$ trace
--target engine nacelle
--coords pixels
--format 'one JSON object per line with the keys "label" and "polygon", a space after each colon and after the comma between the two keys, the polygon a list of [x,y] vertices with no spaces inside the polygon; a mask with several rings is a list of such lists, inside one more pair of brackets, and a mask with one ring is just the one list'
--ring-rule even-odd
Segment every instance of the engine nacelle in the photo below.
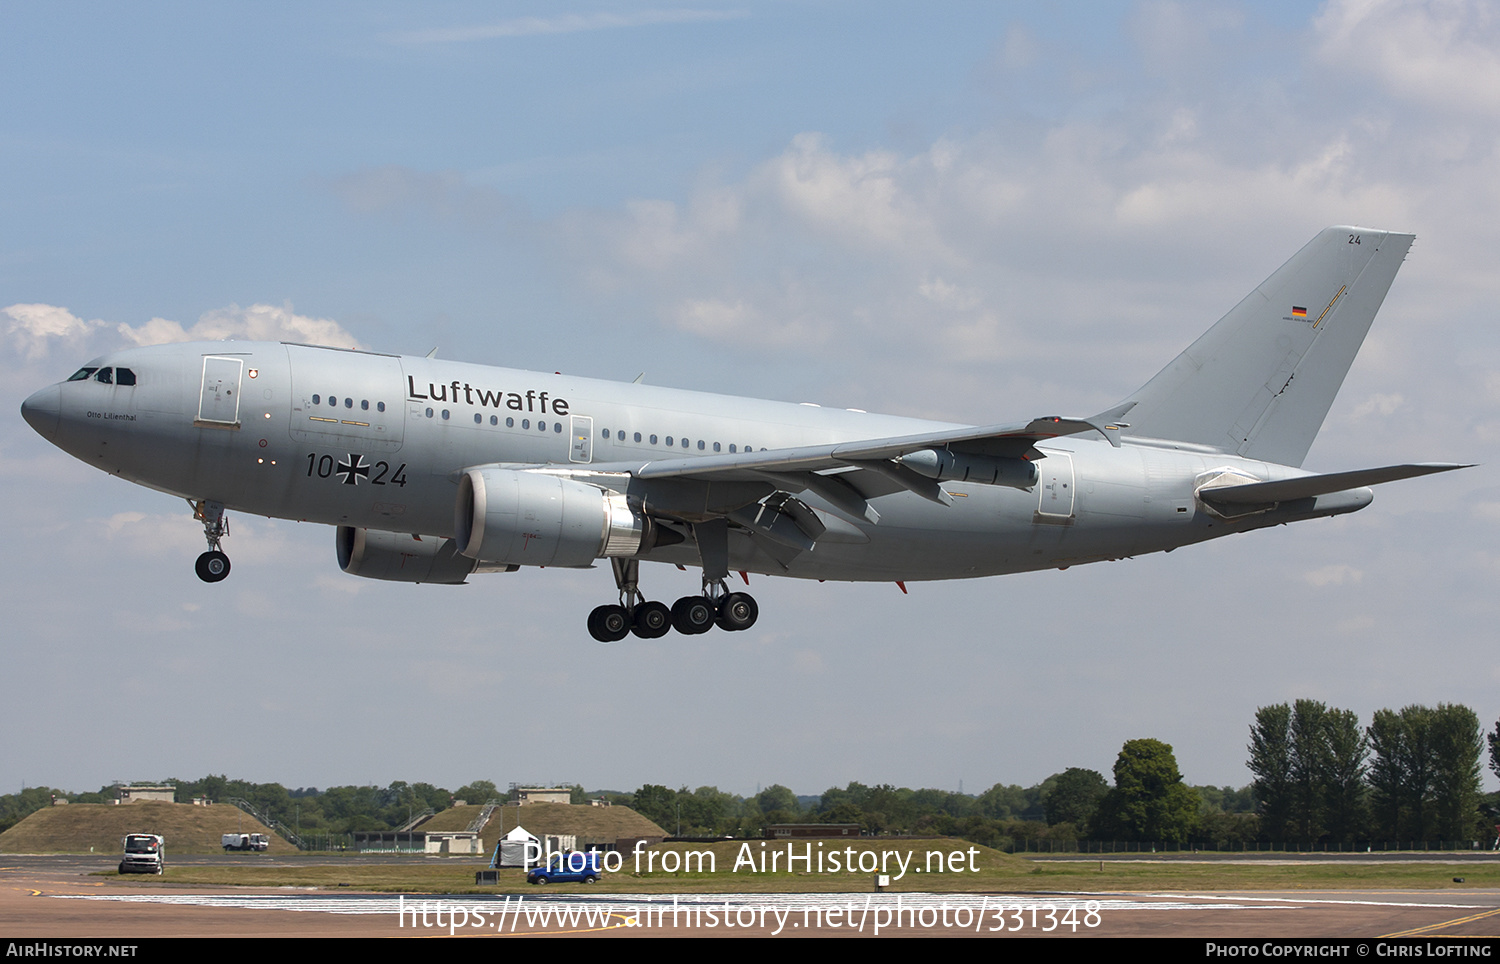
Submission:
{"label": "engine nacelle", "polygon": [[635,556],[655,543],[653,522],[632,508],[624,495],[571,479],[542,473],[495,468],[471,468],[461,476],[455,514],[455,544],[464,557],[488,563],[586,568],[599,558]]}
{"label": "engine nacelle", "polygon": [[336,548],[339,565],[344,572],[362,577],[402,582],[446,584],[463,584],[469,575],[477,572],[500,571],[513,567],[488,567],[458,554],[454,540],[338,525],[336,532]]}
{"label": "engine nacelle", "polygon": [[954,453],[945,449],[926,449],[900,456],[900,464],[922,475],[939,481],[953,481],[1006,486],[1028,490],[1037,483],[1038,471],[1034,463],[1022,459]]}

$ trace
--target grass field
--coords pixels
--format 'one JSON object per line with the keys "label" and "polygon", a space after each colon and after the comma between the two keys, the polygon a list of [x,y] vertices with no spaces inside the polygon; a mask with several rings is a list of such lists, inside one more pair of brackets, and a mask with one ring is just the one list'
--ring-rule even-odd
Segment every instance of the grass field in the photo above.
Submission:
{"label": "grass field", "polygon": [[234,806],[223,804],[200,806],[149,801],[125,805],[75,804],[43,808],[0,835],[0,853],[121,853],[123,837],[129,833],[150,833],[164,835],[169,862],[172,855],[222,853],[221,834],[236,832],[269,834],[271,854],[296,854],[295,847]]}
{"label": "grass field", "polygon": [[[588,892],[592,893],[867,892],[873,889],[873,873],[828,871],[829,855],[837,849],[840,867],[851,855],[857,867],[862,853],[867,868],[884,852],[893,878],[897,875],[896,854],[909,854],[906,874],[892,881],[889,892],[1060,892],[1145,891],[1198,892],[1258,890],[1412,890],[1500,888],[1500,861],[1446,863],[1435,860],[1404,862],[1331,861],[1327,862],[1143,860],[1137,855],[1082,861],[1033,861],[955,840],[860,839],[823,842],[824,872],[816,872],[817,841],[812,842],[813,872],[806,872],[800,860],[787,872],[784,841],[766,841],[764,852],[781,851],[777,869],[753,869],[743,860],[747,853],[758,860],[762,841],[728,841],[711,844],[665,844],[643,852],[638,874],[631,854],[625,854],[622,869],[593,885],[565,884],[532,887],[519,869],[502,871],[500,886],[476,887],[473,875],[484,863],[450,858],[416,859],[377,864],[309,857],[287,866],[257,866],[248,861],[232,866],[170,866],[164,878],[127,879],[138,886],[183,885],[334,888],[406,893],[511,893]],[[714,854],[712,865],[702,856],[684,866],[684,855],[689,852]],[[808,842],[797,842],[793,853],[805,854]],[[933,867],[918,872],[932,852]],[[943,860],[944,872],[936,871],[936,859]],[[663,863],[678,870],[663,872]]]}

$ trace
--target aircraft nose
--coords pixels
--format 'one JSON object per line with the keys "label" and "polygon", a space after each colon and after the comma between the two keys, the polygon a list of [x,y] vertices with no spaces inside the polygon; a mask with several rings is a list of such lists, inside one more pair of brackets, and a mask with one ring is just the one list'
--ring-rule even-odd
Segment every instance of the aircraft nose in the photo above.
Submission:
{"label": "aircraft nose", "polygon": [[60,386],[54,384],[35,393],[24,401],[21,408],[23,417],[32,428],[49,441],[55,441],[58,434],[61,408]]}

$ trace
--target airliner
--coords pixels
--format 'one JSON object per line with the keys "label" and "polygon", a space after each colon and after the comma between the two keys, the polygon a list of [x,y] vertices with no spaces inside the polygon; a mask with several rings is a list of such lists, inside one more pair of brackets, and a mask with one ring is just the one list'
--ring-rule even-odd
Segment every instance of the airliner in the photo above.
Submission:
{"label": "airliner", "polygon": [[[1300,468],[1415,236],[1343,225],[1325,229],[1133,395],[1090,417],[1045,416],[1006,424],[958,424],[392,354],[290,343],[181,343],[125,349],[101,356],[23,402],[22,415],[37,432],[69,454],[108,473],[188,500],[208,544],[195,569],[205,583],[227,577],[228,510],[333,525],[338,563],[350,575],[417,583],[461,584],[477,573],[514,572],[522,566],[588,568],[608,559],[619,598],[591,610],[587,630],[600,642],[751,628],[759,614],[754,597],[731,584],[733,572],[831,580],[896,582],[967,578],[1073,566],[1163,551],[1243,531],[1356,511],[1372,502],[1374,484],[1466,467],[1451,463],[1404,464],[1316,474]],[[648,599],[639,579],[642,560],[702,569],[702,592],[669,604]]]}

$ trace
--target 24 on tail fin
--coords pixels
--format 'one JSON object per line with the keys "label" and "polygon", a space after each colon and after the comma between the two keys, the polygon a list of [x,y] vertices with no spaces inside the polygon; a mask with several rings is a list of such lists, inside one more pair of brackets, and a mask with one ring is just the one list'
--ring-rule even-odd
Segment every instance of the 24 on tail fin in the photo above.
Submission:
{"label": "24 on tail fin", "polygon": [[1129,435],[1205,444],[1242,456],[1300,467],[1415,236],[1408,234],[1337,225],[1318,235],[1129,399]]}

